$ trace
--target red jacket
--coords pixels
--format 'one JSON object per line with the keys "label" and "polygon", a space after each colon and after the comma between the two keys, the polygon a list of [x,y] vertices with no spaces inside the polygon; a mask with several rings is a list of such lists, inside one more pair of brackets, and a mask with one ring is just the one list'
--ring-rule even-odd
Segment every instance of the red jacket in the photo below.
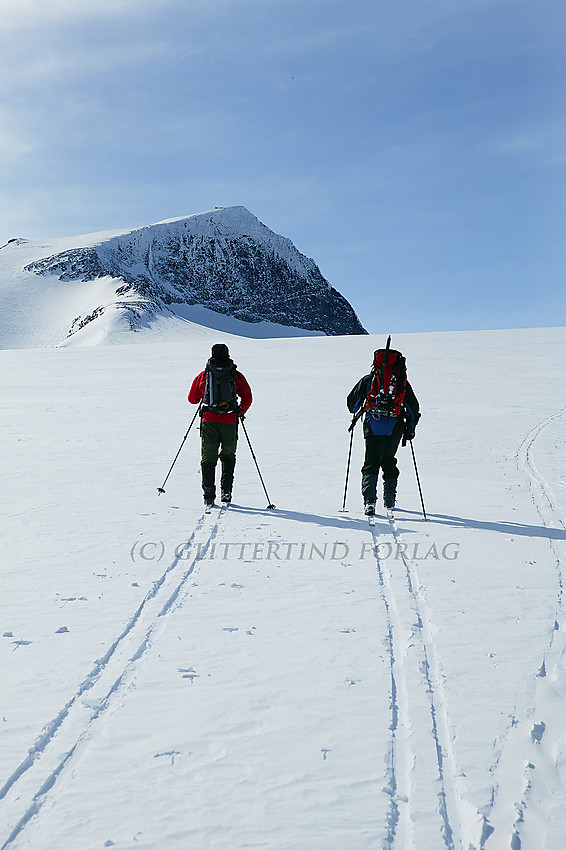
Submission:
{"label": "red jacket", "polygon": [[[251,390],[245,378],[240,372],[236,371],[235,382],[236,393],[239,398],[239,409],[241,414],[245,414],[251,405],[252,401],[252,395]],[[198,404],[204,396],[206,381],[206,371],[202,370],[194,379],[188,395],[188,401],[193,404]],[[209,411],[205,411],[202,417],[202,421],[207,422],[222,422],[236,424],[238,420],[238,415],[236,412],[227,414],[220,414]]]}

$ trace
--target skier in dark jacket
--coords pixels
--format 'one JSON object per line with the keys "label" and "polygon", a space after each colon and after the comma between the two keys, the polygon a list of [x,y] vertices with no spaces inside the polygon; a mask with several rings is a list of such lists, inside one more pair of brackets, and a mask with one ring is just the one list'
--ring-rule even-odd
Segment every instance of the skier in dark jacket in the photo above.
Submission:
{"label": "skier in dark jacket", "polygon": [[247,381],[230,358],[228,347],[224,344],[216,344],[212,346],[211,356],[204,370],[195,377],[189,392],[188,399],[190,403],[197,404],[202,400],[201,419],[201,466],[203,495],[206,506],[214,505],[216,494],[215,476],[217,461],[221,459],[221,501],[227,503],[231,502],[236,455],[236,449],[238,434],[238,420],[244,416],[252,402],[252,393]]}
{"label": "skier in dark jacket", "polygon": [[374,515],[379,471],[382,471],[384,507],[390,509],[395,506],[396,490],[399,473],[395,456],[401,439],[410,440],[414,438],[416,425],[420,417],[419,403],[410,384],[406,379],[405,358],[398,352],[388,348],[376,350],[371,372],[360,379],[347,397],[347,406],[352,414],[364,415],[365,458],[362,468],[362,492],[366,515]]}

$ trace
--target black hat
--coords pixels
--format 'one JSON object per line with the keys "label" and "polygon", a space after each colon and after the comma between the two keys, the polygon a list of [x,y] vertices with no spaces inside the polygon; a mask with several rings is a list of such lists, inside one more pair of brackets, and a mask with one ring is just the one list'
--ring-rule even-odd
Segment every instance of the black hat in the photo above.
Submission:
{"label": "black hat", "polygon": [[224,344],[220,343],[212,346],[211,352],[212,358],[219,362],[227,362],[230,358],[228,347]]}

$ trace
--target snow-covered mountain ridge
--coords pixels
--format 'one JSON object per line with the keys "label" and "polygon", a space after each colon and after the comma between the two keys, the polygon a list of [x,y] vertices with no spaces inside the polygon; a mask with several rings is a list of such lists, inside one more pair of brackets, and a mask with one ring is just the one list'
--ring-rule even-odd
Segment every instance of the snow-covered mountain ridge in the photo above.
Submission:
{"label": "snow-covered mountain ridge", "polygon": [[[60,291],[62,282],[72,302],[79,294],[75,315],[69,317],[64,339],[80,334],[80,343],[108,340],[108,327],[137,331],[154,325],[158,319],[165,317],[196,321],[190,308],[201,307],[219,316],[237,320],[238,326],[221,328],[246,335],[246,324],[251,336],[287,335],[274,329],[272,324],[330,335],[366,333],[352,307],[324,278],[315,262],[299,252],[290,240],[271,231],[244,207],[235,206],[165,221],[138,229],[94,234],[40,246],[22,239],[11,240],[2,250],[2,254],[18,252],[24,261],[23,267],[12,269],[22,274],[45,278]],[[269,323],[261,334],[256,327],[261,323]]]}

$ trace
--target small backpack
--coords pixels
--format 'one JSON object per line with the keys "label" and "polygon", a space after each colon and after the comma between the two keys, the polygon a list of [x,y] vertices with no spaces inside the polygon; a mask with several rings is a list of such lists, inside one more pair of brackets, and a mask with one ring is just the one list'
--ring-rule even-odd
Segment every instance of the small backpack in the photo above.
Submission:
{"label": "small backpack", "polygon": [[405,398],[407,378],[405,358],[400,352],[387,347],[386,349],[379,349],[375,351],[368,393],[364,405],[364,409],[375,418],[396,418],[401,416]]}
{"label": "small backpack", "polygon": [[206,366],[206,381],[202,409],[221,414],[236,413],[238,409],[235,381],[236,377],[236,365],[230,360],[220,364],[210,359]]}

